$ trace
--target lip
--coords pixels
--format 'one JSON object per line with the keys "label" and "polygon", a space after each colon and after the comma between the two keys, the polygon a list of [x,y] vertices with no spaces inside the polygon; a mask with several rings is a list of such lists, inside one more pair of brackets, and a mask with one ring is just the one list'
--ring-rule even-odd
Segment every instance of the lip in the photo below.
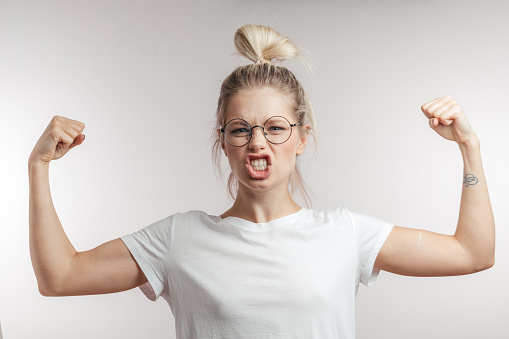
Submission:
{"label": "lip", "polygon": [[250,165],[251,160],[259,159],[263,158],[267,158],[267,162],[269,166],[270,165],[272,164],[272,160],[269,154],[259,154],[251,153],[246,156],[246,165]]}
{"label": "lip", "polygon": [[[246,156],[246,162],[245,166],[249,176],[254,179],[261,180],[269,178],[271,174],[272,170],[272,161],[271,157],[267,154],[257,154],[251,153]],[[263,171],[256,171],[252,168],[251,164],[251,160],[261,159],[262,158],[266,158],[267,160],[267,170]]]}

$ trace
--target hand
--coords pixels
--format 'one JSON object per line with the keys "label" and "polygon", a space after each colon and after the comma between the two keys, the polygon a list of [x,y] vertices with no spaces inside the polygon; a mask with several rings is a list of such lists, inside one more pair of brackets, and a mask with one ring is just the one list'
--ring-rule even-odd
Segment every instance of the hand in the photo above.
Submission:
{"label": "hand", "polygon": [[56,160],[64,156],[69,150],[82,143],[85,139],[85,135],[80,133],[85,129],[85,124],[81,122],[60,116],[54,116],[48,126],[39,139],[31,153],[29,160],[29,162],[36,162],[48,165],[51,160]]}
{"label": "hand", "polygon": [[431,127],[441,136],[446,139],[456,141],[460,146],[478,141],[477,136],[469,124],[467,119],[461,108],[457,102],[449,96],[445,96],[433,100],[421,106],[421,109],[428,119]]}

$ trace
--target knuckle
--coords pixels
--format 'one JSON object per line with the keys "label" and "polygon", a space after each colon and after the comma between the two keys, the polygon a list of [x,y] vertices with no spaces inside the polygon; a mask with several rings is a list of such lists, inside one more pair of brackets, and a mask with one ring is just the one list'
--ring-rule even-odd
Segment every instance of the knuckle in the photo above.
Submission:
{"label": "knuckle", "polygon": [[60,131],[60,128],[56,125],[53,124],[50,129],[50,133],[54,136],[58,136]]}

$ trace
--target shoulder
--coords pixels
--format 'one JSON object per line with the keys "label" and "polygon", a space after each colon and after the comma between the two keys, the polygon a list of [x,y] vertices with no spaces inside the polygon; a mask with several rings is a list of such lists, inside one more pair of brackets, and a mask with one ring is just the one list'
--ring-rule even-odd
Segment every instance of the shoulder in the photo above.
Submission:
{"label": "shoulder", "polygon": [[203,211],[193,210],[185,212],[177,212],[167,216],[150,224],[137,232],[135,232],[148,238],[157,239],[161,239],[161,241],[167,242],[175,237],[176,232],[182,235],[198,228],[202,228],[204,224],[207,225],[211,222],[214,222],[214,216],[209,215]]}
{"label": "shoulder", "polygon": [[353,229],[353,225],[349,211],[345,206],[338,206],[338,207],[330,209],[319,211],[311,209],[308,209],[306,215],[307,222],[311,223],[318,226],[323,227],[327,226],[332,229],[341,229],[345,231]]}
{"label": "shoulder", "polygon": [[170,230],[176,226],[188,223],[196,223],[196,221],[210,219],[214,217],[202,211],[196,210],[193,210],[185,212],[177,212],[149,224],[145,229],[149,231],[156,232],[162,232]]}
{"label": "shoulder", "polygon": [[308,215],[317,221],[321,221],[325,222],[337,220],[350,221],[351,217],[350,213],[346,206],[338,206],[338,207],[321,211],[314,210],[312,209],[308,209]]}
{"label": "shoulder", "polygon": [[173,215],[173,219],[178,222],[202,222],[206,223],[212,221],[214,222],[221,218],[219,216],[208,214],[207,212],[199,210],[190,210],[186,212],[180,212],[176,213]]}

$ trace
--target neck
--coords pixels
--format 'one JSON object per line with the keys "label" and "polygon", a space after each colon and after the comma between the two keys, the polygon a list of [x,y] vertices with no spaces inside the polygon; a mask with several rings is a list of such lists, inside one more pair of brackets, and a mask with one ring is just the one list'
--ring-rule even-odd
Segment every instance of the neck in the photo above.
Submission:
{"label": "neck", "polygon": [[240,185],[235,202],[229,210],[222,214],[223,218],[233,216],[257,223],[263,223],[298,212],[302,208],[292,198],[287,186],[283,189],[277,191],[273,190],[263,191],[248,190],[244,186]]}

